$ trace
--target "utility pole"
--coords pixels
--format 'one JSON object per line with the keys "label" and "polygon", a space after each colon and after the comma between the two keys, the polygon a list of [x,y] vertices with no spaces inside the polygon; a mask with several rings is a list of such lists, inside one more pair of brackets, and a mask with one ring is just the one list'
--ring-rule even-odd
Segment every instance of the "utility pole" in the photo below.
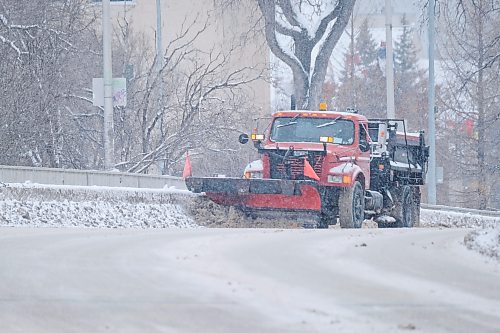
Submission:
{"label": "utility pole", "polygon": [[[156,37],[157,57],[157,61],[158,71],[160,71],[163,67],[164,62],[163,59],[162,33],[162,21],[161,4],[161,0],[156,0],[156,10],[157,20]],[[160,88],[162,88],[162,80],[160,80]],[[163,89],[160,89],[160,93],[163,94]]]}
{"label": "utility pole", "polygon": [[[161,0],[156,0],[156,14],[157,18],[156,35],[156,64],[159,77],[158,86],[159,93],[158,114],[160,114],[163,112],[164,102],[164,91],[163,78],[161,74],[162,70],[164,66],[164,59],[162,39],[162,19],[161,4]],[[164,117],[162,116],[160,119],[160,127],[161,135],[164,136],[164,125],[163,121]],[[166,161],[162,166],[159,162],[158,164],[162,174],[165,174],[166,164],[165,166]]]}
{"label": "utility pole", "polygon": [[429,70],[428,103],[428,134],[430,150],[428,177],[428,182],[427,186],[428,190],[428,204],[436,204],[436,159],[435,136],[435,77],[434,73],[435,43],[435,0],[429,0],[428,13],[428,33],[429,43],[428,47],[429,65]]}
{"label": "utility pole", "polygon": [[103,12],[102,16],[103,42],[103,71],[104,93],[104,123],[103,127],[104,133],[103,132],[104,150],[104,166],[106,170],[114,169],[114,137],[113,114],[113,105],[112,86],[113,82],[112,77],[112,57],[111,34],[110,5],[110,0],[102,0],[102,6]]}
{"label": "utility pole", "polygon": [[386,27],[386,79],[387,101],[387,118],[391,119],[395,119],[394,94],[394,71],[393,56],[392,33],[392,13],[391,0],[385,0]]}
{"label": "utility pole", "polygon": [[354,17],[354,9],[351,14],[350,41],[350,63],[349,74],[350,76],[349,81],[351,97],[351,106],[355,108],[357,108],[357,99],[356,92],[354,87],[355,61],[355,56],[354,52],[355,44]]}

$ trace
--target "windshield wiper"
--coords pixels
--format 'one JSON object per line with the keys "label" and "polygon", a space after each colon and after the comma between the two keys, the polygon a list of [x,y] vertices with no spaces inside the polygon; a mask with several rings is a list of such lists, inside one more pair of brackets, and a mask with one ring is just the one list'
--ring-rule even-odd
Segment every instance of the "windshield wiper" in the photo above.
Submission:
{"label": "windshield wiper", "polygon": [[280,128],[285,127],[290,125],[294,125],[298,123],[297,121],[290,121],[290,122],[283,124],[277,125],[277,128]]}
{"label": "windshield wiper", "polygon": [[318,125],[318,126],[315,127],[317,128],[321,128],[335,124],[336,124],[336,121],[342,117],[338,117],[336,118],[330,122]]}
{"label": "windshield wiper", "polygon": [[286,127],[284,126],[294,125],[298,123],[299,122],[295,121],[296,119],[300,117],[300,113],[296,115],[292,118],[290,120],[288,123],[277,125],[277,128]]}

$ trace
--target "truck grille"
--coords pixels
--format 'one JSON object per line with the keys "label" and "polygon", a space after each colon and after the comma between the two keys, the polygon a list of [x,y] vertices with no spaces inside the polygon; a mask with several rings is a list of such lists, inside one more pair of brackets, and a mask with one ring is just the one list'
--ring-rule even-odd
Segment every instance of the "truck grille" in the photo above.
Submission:
{"label": "truck grille", "polygon": [[314,156],[314,163],[310,164],[312,165],[314,170],[318,176],[320,176],[322,172],[322,168],[324,156],[322,155],[317,154],[315,155]]}
{"label": "truck grille", "polygon": [[[285,163],[283,160],[283,157],[272,155],[270,155],[271,178],[276,179],[285,179],[300,180],[305,179],[304,174],[304,157],[288,157]],[[324,156],[320,154],[314,154],[308,158],[309,162],[313,168],[317,175],[321,175]]]}
{"label": "truck grille", "polygon": [[[288,158],[286,163],[288,163],[289,164],[291,177],[293,179],[303,179],[304,173],[303,175],[304,165],[304,159],[302,158],[298,158],[292,157],[294,158]],[[280,163],[276,165],[276,168],[280,174],[286,174],[286,167],[285,163]]]}

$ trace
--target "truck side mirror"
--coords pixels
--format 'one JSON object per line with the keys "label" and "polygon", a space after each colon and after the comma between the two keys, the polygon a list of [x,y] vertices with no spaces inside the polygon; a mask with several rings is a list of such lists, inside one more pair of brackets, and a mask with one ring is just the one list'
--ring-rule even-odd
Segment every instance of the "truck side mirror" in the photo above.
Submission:
{"label": "truck side mirror", "polygon": [[370,146],[368,142],[366,141],[360,141],[359,145],[360,149],[362,152],[366,152],[370,150]]}
{"label": "truck side mirror", "polygon": [[239,143],[244,144],[245,144],[249,141],[249,137],[248,135],[243,133],[242,135],[241,133],[238,139]]}

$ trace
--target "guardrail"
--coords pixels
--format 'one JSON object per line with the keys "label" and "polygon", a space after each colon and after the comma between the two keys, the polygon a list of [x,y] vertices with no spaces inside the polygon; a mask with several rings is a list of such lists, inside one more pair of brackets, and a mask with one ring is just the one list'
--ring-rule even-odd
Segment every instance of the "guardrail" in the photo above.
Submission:
{"label": "guardrail", "polygon": [[0,166],[0,182],[7,183],[22,183],[27,182],[56,185],[102,186],[117,187],[148,188],[155,188],[174,187],[178,189],[187,189],[183,179],[179,177],[155,175],[149,175],[130,173],[81,170],[65,169],[43,168],[8,166]]}
{"label": "guardrail", "polygon": [[[56,185],[100,186],[142,188],[154,188],[174,187],[178,189],[186,189],[185,183],[183,179],[179,177],[118,172],[109,172],[93,170],[83,170],[29,167],[13,166],[0,166],[0,182],[7,183],[24,183],[28,181],[34,183]],[[427,204],[422,203],[421,207],[428,210],[447,211],[461,213],[467,213],[484,216],[500,218],[500,211],[492,211]]]}
{"label": "guardrail", "polygon": [[421,208],[432,210],[443,211],[453,212],[460,213],[465,213],[465,214],[469,213],[471,214],[484,216],[500,218],[500,211],[481,210],[475,209],[464,208],[447,206],[439,205],[433,205],[421,203]]}

